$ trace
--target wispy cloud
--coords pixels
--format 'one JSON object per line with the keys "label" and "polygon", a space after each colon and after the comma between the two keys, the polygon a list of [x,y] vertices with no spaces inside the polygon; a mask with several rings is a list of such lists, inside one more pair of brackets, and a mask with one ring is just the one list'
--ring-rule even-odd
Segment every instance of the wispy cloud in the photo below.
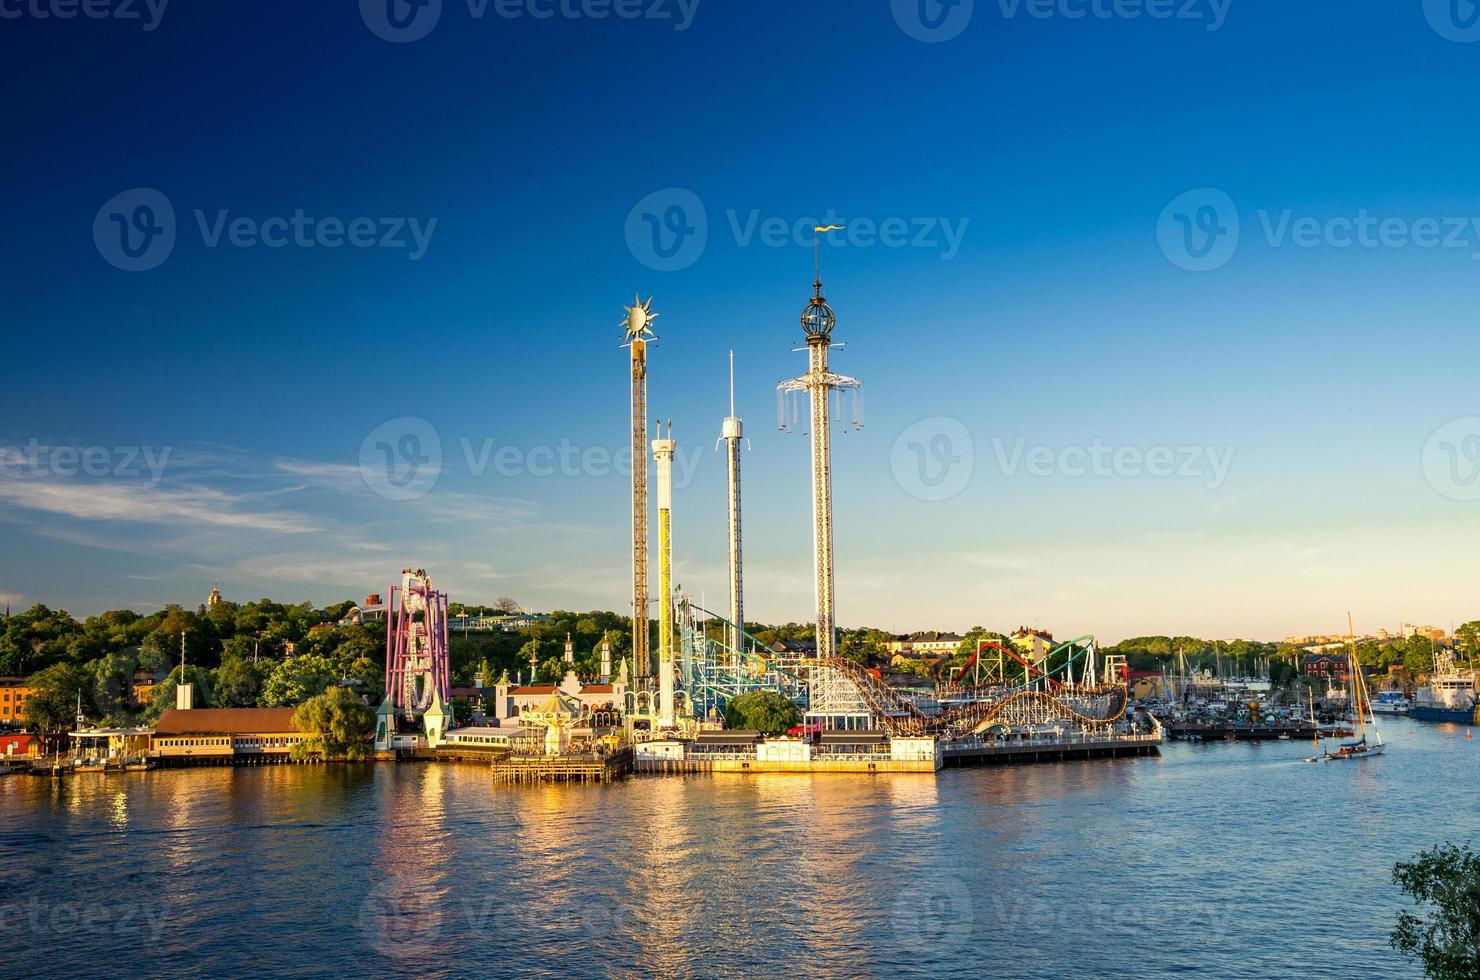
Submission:
{"label": "wispy cloud", "polygon": [[86,520],[229,528],[282,533],[304,533],[321,529],[319,523],[305,514],[241,509],[238,498],[220,491],[201,487],[171,489],[139,487],[134,485],[27,478],[0,480],[0,500],[21,508]]}

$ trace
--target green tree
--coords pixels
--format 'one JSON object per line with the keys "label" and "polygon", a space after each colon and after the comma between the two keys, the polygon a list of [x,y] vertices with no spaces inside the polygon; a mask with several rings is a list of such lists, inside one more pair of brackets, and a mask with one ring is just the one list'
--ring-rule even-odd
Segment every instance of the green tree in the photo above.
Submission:
{"label": "green tree", "polygon": [[364,759],[369,753],[367,742],[376,722],[376,713],[348,689],[333,686],[321,694],[311,697],[298,706],[292,717],[294,728],[311,736],[294,745],[291,752],[293,758],[300,759],[319,753],[328,760],[341,758],[353,761]]}
{"label": "green tree", "polygon": [[100,714],[105,717],[119,719],[128,713],[126,703],[130,693],[135,665],[134,657],[124,653],[108,653],[91,662],[88,666],[93,671],[95,683],[94,690],[94,699]]}
{"label": "green tree", "polygon": [[228,655],[217,672],[214,699],[215,704],[220,707],[255,707],[262,689],[265,671],[262,665],[255,665],[248,659]]}
{"label": "green tree", "polygon": [[82,711],[95,717],[98,713],[93,694],[96,682],[94,675],[88,668],[74,664],[60,663],[43,669],[30,676],[26,683],[32,692],[23,705],[27,728],[36,732],[50,732],[68,729],[73,723],[78,710],[78,693],[82,695]]}
{"label": "green tree", "polygon": [[1454,631],[1459,656],[1471,662],[1475,662],[1480,651],[1480,620],[1463,623]]}
{"label": "green tree", "polygon": [[265,679],[259,699],[259,704],[266,707],[289,707],[301,704],[333,683],[339,676],[333,665],[326,658],[309,654],[275,663]]}
{"label": "green tree", "polygon": [[1436,980],[1470,980],[1480,975],[1480,856],[1473,853],[1468,845],[1443,844],[1422,852],[1413,861],[1396,863],[1392,880],[1417,902],[1422,915],[1407,910],[1399,911],[1397,925],[1390,937],[1391,947],[1408,957],[1420,960],[1427,976]]}
{"label": "green tree", "polygon": [[734,697],[726,703],[725,722],[727,729],[753,730],[769,736],[782,735],[800,722],[800,709],[788,699],[777,693],[769,691],[754,691]]}

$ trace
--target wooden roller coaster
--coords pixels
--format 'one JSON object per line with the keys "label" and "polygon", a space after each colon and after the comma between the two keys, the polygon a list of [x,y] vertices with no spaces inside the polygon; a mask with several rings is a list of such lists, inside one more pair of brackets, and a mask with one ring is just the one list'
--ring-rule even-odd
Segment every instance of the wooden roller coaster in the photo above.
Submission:
{"label": "wooden roller coaster", "polygon": [[980,734],[996,727],[1028,727],[1068,722],[1094,733],[1103,732],[1125,715],[1128,697],[1126,683],[1087,685],[1058,685],[1052,692],[1004,686],[959,689],[967,701],[930,714],[920,709],[912,697],[886,684],[878,674],[854,662],[838,658],[804,660],[801,665],[811,671],[832,670],[849,680],[889,734],[905,736],[934,735],[951,741]]}

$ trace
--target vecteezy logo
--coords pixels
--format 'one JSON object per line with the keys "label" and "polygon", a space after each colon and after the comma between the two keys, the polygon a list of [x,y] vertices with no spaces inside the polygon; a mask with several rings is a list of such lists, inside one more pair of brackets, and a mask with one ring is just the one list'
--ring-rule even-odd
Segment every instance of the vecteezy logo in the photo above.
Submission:
{"label": "vecteezy logo", "polygon": [[442,452],[439,436],[433,426],[424,418],[407,416],[388,420],[371,431],[362,442],[359,454],[359,468],[362,479],[371,490],[388,499],[402,501],[419,497],[432,490],[441,474]]}
{"label": "vecteezy logo", "polygon": [[151,188],[136,188],[118,193],[102,206],[95,217],[93,228],[94,243],[102,258],[118,269],[131,272],[146,271],[157,267],[169,257],[175,244],[176,228],[174,209],[165,194]]}
{"label": "vecteezy logo", "polygon": [[892,0],[892,10],[895,21],[904,33],[913,39],[927,43],[938,43],[952,40],[962,34],[972,19],[974,0]]}
{"label": "vecteezy logo", "polygon": [[1157,224],[1158,243],[1165,257],[1175,266],[1189,271],[1202,272],[1219,268],[1231,258],[1238,245],[1240,230],[1238,211],[1232,199],[1224,192],[1215,188],[1200,188],[1185,192],[1172,200],[1163,210]]}
{"label": "vecteezy logo", "polygon": [[1425,16],[1433,30],[1443,38],[1459,43],[1469,43],[1480,41],[1480,4],[1473,0],[1423,0]]}
{"label": "vecteezy logo", "polygon": [[365,25],[378,37],[394,43],[406,43],[419,40],[429,34],[439,21],[442,9],[442,0],[360,0],[360,12]]}
{"label": "vecteezy logo", "polygon": [[900,433],[893,443],[890,457],[891,469],[898,485],[911,495],[921,500],[940,501],[954,497],[964,490],[974,471],[974,443],[965,425],[957,419],[945,417],[931,417],[916,422]]}
{"label": "vecteezy logo", "polygon": [[1426,480],[1441,495],[1454,500],[1468,501],[1480,499],[1480,417],[1471,416],[1454,419],[1437,428],[1430,436],[1423,447],[1422,464]]}
{"label": "vecteezy logo", "polygon": [[653,192],[642,199],[629,211],[625,227],[626,242],[633,256],[645,266],[655,271],[668,272],[681,270],[690,266],[700,258],[707,244],[708,230],[707,212],[699,197],[688,189],[673,187]]}
{"label": "vecteezy logo", "polygon": [[360,906],[357,925],[366,942],[383,955],[399,960],[423,956],[428,947],[439,942],[443,931],[443,908],[436,895],[423,893],[420,889],[424,887],[421,881],[398,879],[394,877],[377,883],[369,889]]}
{"label": "vecteezy logo", "polygon": [[943,876],[905,883],[896,894],[890,917],[897,942],[904,948],[919,952],[946,952],[958,949],[969,940],[973,932],[974,910],[971,893],[963,880],[957,877]]}

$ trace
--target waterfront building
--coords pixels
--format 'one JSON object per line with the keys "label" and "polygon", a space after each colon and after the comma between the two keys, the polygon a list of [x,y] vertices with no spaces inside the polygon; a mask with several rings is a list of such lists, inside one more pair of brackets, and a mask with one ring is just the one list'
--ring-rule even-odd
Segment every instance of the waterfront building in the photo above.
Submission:
{"label": "waterfront building", "polygon": [[1302,672],[1309,676],[1331,679],[1345,679],[1348,672],[1348,653],[1314,653],[1304,657],[1302,663]]}
{"label": "waterfront building", "polygon": [[41,736],[19,731],[0,732],[0,758],[34,757],[46,753]]}
{"label": "waterfront building", "polygon": [[553,695],[559,693],[588,714],[600,711],[621,712],[629,689],[624,669],[612,684],[587,684],[582,682],[573,670],[568,670],[559,685],[545,684],[512,685],[507,675],[502,676],[494,687],[493,716],[500,724],[509,719],[518,720],[523,713],[544,704]]}
{"label": "waterfront building", "polygon": [[297,730],[292,723],[293,708],[176,708],[164,710],[155,726],[151,749],[161,758],[199,758],[217,760],[254,756],[281,757],[288,755],[292,747],[311,736]]}
{"label": "waterfront building", "polygon": [[21,725],[24,721],[24,702],[33,692],[26,684],[25,679],[20,677],[0,677],[0,724]]}

